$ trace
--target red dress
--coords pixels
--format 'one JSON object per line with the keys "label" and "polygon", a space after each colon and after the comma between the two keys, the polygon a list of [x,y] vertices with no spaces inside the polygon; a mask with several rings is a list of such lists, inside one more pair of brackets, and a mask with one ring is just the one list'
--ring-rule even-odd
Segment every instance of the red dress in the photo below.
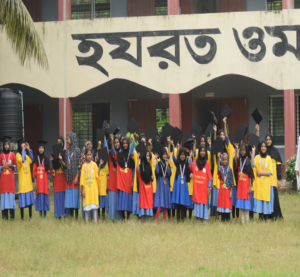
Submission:
{"label": "red dress", "polygon": [[[15,193],[15,185],[14,172],[12,168],[8,168],[10,169],[2,169],[1,176],[0,175],[1,180],[0,187],[0,194],[7,193]],[[3,166],[10,161],[12,165],[16,165],[16,158],[13,152],[8,153],[10,154],[1,154],[0,157],[1,166]]]}
{"label": "red dress", "polygon": [[153,209],[153,186],[151,181],[149,184],[145,184],[141,177],[140,170],[136,169],[138,170],[136,170],[139,183],[139,208],[144,209]]}
{"label": "red dress", "polygon": [[37,187],[36,194],[44,194],[49,195],[48,184],[49,184],[48,177],[48,173],[52,172],[51,171],[45,172],[45,168],[43,163],[38,166],[35,162],[33,165],[33,177],[36,177]]}
{"label": "red dress", "polygon": [[208,161],[205,166],[202,170],[198,170],[197,164],[195,160],[193,163],[193,167],[192,168],[189,162],[189,166],[193,174],[193,193],[192,200],[194,203],[201,204],[208,204],[207,201],[208,181],[212,180],[211,169]]}
{"label": "red dress", "polygon": [[[109,159],[109,178],[107,188],[112,191],[117,192],[117,168],[114,167],[110,155],[108,155]],[[117,162],[117,153],[113,154],[113,156]]]}
{"label": "red dress", "polygon": [[251,180],[246,174],[240,172],[240,169],[237,164],[238,170],[238,180],[237,195],[237,199],[246,199],[250,200],[249,188]]}
{"label": "red dress", "polygon": [[66,180],[65,173],[62,168],[58,168],[60,169],[55,169],[54,186],[54,192],[65,192],[65,187],[69,186]]}
{"label": "red dress", "polygon": [[124,192],[132,194],[133,192],[132,188],[131,187],[133,178],[132,175],[132,169],[128,168],[123,168],[119,166],[119,163],[117,166],[117,189],[118,189]]}
{"label": "red dress", "polygon": [[227,188],[219,174],[220,183],[220,187],[218,197],[217,207],[220,208],[227,208],[231,210],[232,210],[232,198],[230,198],[230,195],[231,189],[229,189]]}

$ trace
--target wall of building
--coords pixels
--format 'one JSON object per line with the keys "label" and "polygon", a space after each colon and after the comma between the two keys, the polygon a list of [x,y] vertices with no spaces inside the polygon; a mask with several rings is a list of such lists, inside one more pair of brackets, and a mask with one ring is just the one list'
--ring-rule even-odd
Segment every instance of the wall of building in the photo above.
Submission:
{"label": "wall of building", "polygon": [[41,0],[41,20],[42,22],[51,21],[58,21],[58,0]]}
{"label": "wall of building", "polygon": [[265,11],[266,9],[266,0],[247,0],[247,11]]}
{"label": "wall of building", "polygon": [[127,0],[111,0],[110,7],[110,11],[111,17],[127,17]]}

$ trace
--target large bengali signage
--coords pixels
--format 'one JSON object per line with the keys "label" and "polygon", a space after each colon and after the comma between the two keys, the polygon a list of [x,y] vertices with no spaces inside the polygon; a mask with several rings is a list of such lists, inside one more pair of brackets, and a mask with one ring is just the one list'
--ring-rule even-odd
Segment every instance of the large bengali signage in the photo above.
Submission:
{"label": "large bengali signage", "polygon": [[[0,34],[0,85],[11,83],[18,83],[38,89],[53,97],[74,97],[91,89],[115,79],[126,79],[162,93],[184,93],[217,77],[229,74],[239,74],[259,81],[279,90],[286,89],[300,89],[300,10],[286,10],[281,12],[248,12],[195,15],[141,17],[131,18],[116,18],[93,20],[78,20],[63,22],[57,22],[37,23],[36,25],[44,44],[48,58],[50,67],[49,71],[43,71],[32,62],[31,68],[20,66],[4,34]],[[98,93],[106,93],[101,91],[101,86]]]}

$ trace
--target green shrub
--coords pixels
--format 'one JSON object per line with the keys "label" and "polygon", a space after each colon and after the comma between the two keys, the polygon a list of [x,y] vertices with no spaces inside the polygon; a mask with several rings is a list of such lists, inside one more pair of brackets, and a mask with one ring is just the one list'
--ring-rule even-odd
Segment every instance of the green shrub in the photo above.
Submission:
{"label": "green shrub", "polygon": [[294,155],[286,162],[288,166],[288,167],[285,172],[285,176],[286,180],[292,182],[294,187],[296,184],[296,179],[295,168],[296,160],[297,156],[295,155]]}

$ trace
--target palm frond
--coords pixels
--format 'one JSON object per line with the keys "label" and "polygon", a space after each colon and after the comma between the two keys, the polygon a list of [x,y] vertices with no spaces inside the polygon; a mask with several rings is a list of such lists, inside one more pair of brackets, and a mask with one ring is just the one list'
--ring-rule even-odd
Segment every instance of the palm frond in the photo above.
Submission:
{"label": "palm frond", "polygon": [[13,51],[16,53],[19,58],[20,62],[22,66],[26,65],[30,66],[30,62],[32,59],[42,68],[47,70],[49,66],[45,50],[43,44],[39,35],[35,28],[34,23],[22,0],[0,0],[0,30],[5,31],[8,39],[11,41]]}

